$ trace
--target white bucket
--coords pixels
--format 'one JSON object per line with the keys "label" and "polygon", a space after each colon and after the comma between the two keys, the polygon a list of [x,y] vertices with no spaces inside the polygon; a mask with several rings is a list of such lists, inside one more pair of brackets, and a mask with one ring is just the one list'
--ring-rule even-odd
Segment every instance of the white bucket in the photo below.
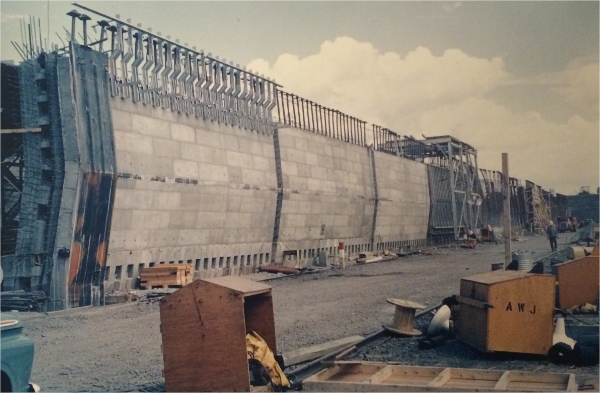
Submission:
{"label": "white bucket", "polygon": [[526,253],[523,253],[518,255],[518,270],[521,271],[525,271],[529,272],[532,268],[532,260],[530,254]]}

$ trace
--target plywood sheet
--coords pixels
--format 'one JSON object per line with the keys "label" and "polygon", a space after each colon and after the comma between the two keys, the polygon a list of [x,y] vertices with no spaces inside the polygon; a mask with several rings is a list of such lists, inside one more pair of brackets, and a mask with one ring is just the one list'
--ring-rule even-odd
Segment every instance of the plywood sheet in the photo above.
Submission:
{"label": "plywood sheet", "polygon": [[599,294],[599,257],[589,256],[564,263],[557,266],[558,296],[559,308],[566,309],[587,303],[594,304]]}

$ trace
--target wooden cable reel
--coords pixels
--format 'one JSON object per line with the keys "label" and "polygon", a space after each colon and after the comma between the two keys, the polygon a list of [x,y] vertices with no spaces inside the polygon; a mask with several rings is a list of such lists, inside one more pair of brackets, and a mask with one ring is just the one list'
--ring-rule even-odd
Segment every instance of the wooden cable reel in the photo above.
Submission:
{"label": "wooden cable reel", "polygon": [[423,334],[420,330],[414,328],[414,318],[417,309],[426,309],[425,305],[411,301],[391,298],[387,298],[387,302],[396,306],[394,317],[393,321],[391,325],[383,325],[383,328],[393,333],[408,336],[419,336]]}

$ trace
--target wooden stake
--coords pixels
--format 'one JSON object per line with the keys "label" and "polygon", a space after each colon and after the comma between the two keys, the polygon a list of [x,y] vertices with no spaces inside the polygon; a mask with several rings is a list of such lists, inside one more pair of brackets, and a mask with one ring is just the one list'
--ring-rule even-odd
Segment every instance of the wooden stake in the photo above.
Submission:
{"label": "wooden stake", "polygon": [[510,195],[509,178],[508,153],[502,153],[503,191],[503,221],[505,244],[505,256],[504,271],[512,259],[511,254],[511,228],[510,205]]}

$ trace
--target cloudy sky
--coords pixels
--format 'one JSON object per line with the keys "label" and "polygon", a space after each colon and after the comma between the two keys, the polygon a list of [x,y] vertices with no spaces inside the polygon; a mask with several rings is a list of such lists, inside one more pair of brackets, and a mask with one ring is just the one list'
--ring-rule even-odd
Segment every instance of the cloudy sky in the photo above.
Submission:
{"label": "cloudy sky", "polygon": [[[478,148],[479,167],[500,170],[502,152],[509,153],[511,176],[529,180],[562,193],[574,194],[583,186],[589,186],[594,193],[599,182],[599,2],[562,2],[321,2],[164,2],[81,2],[92,8],[112,16],[116,14],[186,43],[274,78],[288,91],[406,135],[452,135]],[[55,32],[63,37],[71,19],[64,14],[75,7],[65,2],[2,2],[1,58],[19,60],[9,40],[20,41],[19,16],[32,15],[42,18],[42,36],[60,44]]]}

